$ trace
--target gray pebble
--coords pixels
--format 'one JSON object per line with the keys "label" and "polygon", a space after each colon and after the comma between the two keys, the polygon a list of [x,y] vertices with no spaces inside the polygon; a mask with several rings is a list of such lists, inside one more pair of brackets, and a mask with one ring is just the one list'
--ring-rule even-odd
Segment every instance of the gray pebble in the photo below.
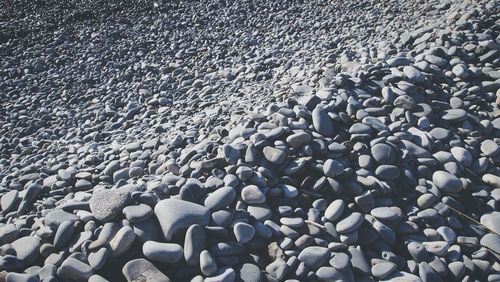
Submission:
{"label": "gray pebble", "polygon": [[128,282],[153,281],[169,282],[171,281],[166,275],[161,272],[151,263],[145,259],[140,258],[138,259],[131,260],[126,263],[122,269],[122,272]]}
{"label": "gray pebble", "polygon": [[163,263],[175,263],[180,261],[183,257],[184,252],[182,246],[172,243],[165,243],[150,241],[148,241],[143,244],[142,250],[147,259]]}

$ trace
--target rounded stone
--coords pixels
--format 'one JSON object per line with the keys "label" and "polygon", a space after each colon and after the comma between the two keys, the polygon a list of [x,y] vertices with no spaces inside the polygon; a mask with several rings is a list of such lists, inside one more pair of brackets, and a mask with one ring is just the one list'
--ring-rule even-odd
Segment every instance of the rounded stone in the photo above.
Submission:
{"label": "rounded stone", "polygon": [[412,97],[408,95],[401,95],[394,100],[393,105],[398,108],[401,108],[407,110],[412,110],[416,107],[416,103]]}
{"label": "rounded stone", "polygon": [[499,150],[499,145],[495,142],[492,140],[491,140],[488,139],[481,142],[480,149],[483,155],[489,157],[491,157],[496,156]]}
{"label": "rounded stone", "polygon": [[2,226],[0,226],[0,244],[3,245],[7,243],[10,243],[19,238],[19,231],[14,224],[6,224]]}
{"label": "rounded stone", "polygon": [[187,230],[184,242],[184,257],[188,265],[198,265],[199,261],[200,252],[201,253],[205,247],[206,237],[205,230],[201,225],[195,224],[190,226]]}
{"label": "rounded stone", "polygon": [[335,253],[333,257],[334,258],[331,258],[329,262],[331,266],[332,266],[339,270],[343,270],[347,268],[350,264],[350,259],[348,255],[344,253]]}
{"label": "rounded stone", "polygon": [[330,203],[330,204],[325,211],[324,215],[326,219],[332,222],[334,222],[339,219],[342,215],[344,211],[346,205],[342,199],[337,199]]}
{"label": "rounded stone", "polygon": [[455,176],[445,171],[437,171],[433,173],[432,179],[434,184],[440,189],[450,193],[457,193],[461,192],[463,188],[463,184],[462,181]]}
{"label": "rounded stone", "polygon": [[265,202],[266,198],[258,186],[254,185],[248,185],[243,188],[241,192],[241,197],[243,201],[249,204],[260,204]]}
{"label": "rounded stone", "polygon": [[340,271],[333,267],[330,267],[326,266],[328,267],[323,267],[319,268],[316,272],[316,276],[318,277],[320,281],[344,281],[343,278],[342,273],[341,275]]}
{"label": "rounded stone", "polygon": [[45,224],[51,228],[51,229],[56,230],[61,223],[65,221],[69,221],[74,222],[78,221],[78,217],[74,214],[65,211],[60,209],[56,209],[51,211],[45,215]]}
{"label": "rounded stone", "polygon": [[255,234],[255,228],[251,225],[247,223],[239,222],[234,225],[233,230],[235,236],[237,241],[242,244],[244,244],[252,240]]}
{"label": "rounded stone", "polygon": [[482,215],[479,222],[494,232],[498,234],[500,234],[500,212],[497,211],[493,211],[493,212]]}
{"label": "rounded stone", "polygon": [[353,212],[352,214],[338,222],[336,226],[336,231],[339,233],[345,234],[350,233],[358,229],[362,224],[364,220],[363,216],[361,213],[357,212]]}
{"label": "rounded stone", "polygon": [[465,120],[467,116],[467,112],[465,110],[461,109],[450,109],[452,110],[447,110],[445,111],[445,115],[442,116],[442,119],[447,121],[454,122],[460,122]]}
{"label": "rounded stone", "polygon": [[268,219],[271,218],[272,214],[272,212],[268,205],[263,204],[261,205],[255,205],[249,206],[247,207],[247,211],[257,220],[262,222],[263,221]]}
{"label": "rounded stone", "polygon": [[88,261],[90,266],[95,270],[98,270],[102,268],[105,264],[106,263],[109,256],[109,252],[107,248],[100,248],[98,251],[90,253],[88,257]]}
{"label": "rounded stone", "polygon": [[59,226],[54,237],[54,239],[53,244],[55,248],[60,249],[61,249],[67,245],[72,238],[73,237],[75,228],[74,227],[74,223],[70,221],[63,221]]}
{"label": "rounded stone", "polygon": [[135,259],[127,262],[122,269],[122,272],[128,282],[156,281],[168,282],[172,281],[168,277],[156,268],[152,263],[145,259],[139,258],[140,259]]}
{"label": "rounded stone", "polygon": [[343,173],[344,171],[344,167],[341,163],[337,161],[332,159],[327,159],[323,165],[323,171],[325,175],[326,176],[330,177],[334,177]]}
{"label": "rounded stone", "polygon": [[202,226],[208,225],[210,218],[210,211],[205,207],[191,202],[175,199],[166,199],[157,203],[154,209],[155,214],[159,222],[166,240],[171,240],[175,234],[189,227],[194,224],[198,224]]}
{"label": "rounded stone", "polygon": [[469,167],[471,164],[473,160],[473,158],[470,152],[464,148],[460,147],[452,147],[450,151],[455,159],[459,162],[466,167]]}
{"label": "rounded stone", "polygon": [[0,202],[0,206],[3,212],[5,213],[10,211],[15,205],[19,198],[18,197],[19,192],[16,190],[11,190],[11,191],[4,193],[1,197]]}
{"label": "rounded stone", "polygon": [[32,263],[36,261],[39,256],[39,250],[41,245],[39,239],[36,237],[26,236],[28,237],[22,237],[12,242],[11,245],[16,252],[16,257],[22,260],[25,266],[31,266]]}
{"label": "rounded stone", "polygon": [[480,245],[484,247],[493,251],[489,252],[494,256],[495,256],[497,260],[500,260],[500,236],[496,234],[490,233],[488,233],[483,236],[480,241]]}
{"label": "rounded stone", "polygon": [[306,248],[302,250],[298,256],[299,260],[305,263],[305,266],[309,268],[310,269],[315,270],[322,266],[323,265],[330,259],[331,251],[327,248],[316,246],[312,246]]}
{"label": "rounded stone", "polygon": [[209,277],[204,280],[204,282],[226,282],[235,281],[236,276],[236,272],[232,268],[228,267],[221,267],[214,275],[213,277]]}
{"label": "rounded stone", "polygon": [[109,189],[95,192],[89,202],[91,211],[95,218],[102,222],[106,222],[110,221],[120,214],[122,210],[130,200],[130,194],[128,191],[124,191],[117,189]]}
{"label": "rounded stone", "polygon": [[148,241],[143,244],[142,250],[145,257],[151,260],[163,263],[176,263],[180,261],[183,257],[184,252],[182,246],[174,243],[164,243],[152,241]]}
{"label": "rounded stone", "polygon": [[6,275],[4,276],[0,276],[2,279],[2,281],[9,282],[38,282],[40,281],[39,277],[35,274],[28,274],[20,273],[10,272],[3,275]]}
{"label": "rounded stone", "polygon": [[285,161],[286,157],[286,153],[285,152],[281,150],[270,146],[266,146],[263,150],[264,157],[270,162],[277,165],[281,164]]}
{"label": "rounded stone", "polygon": [[301,131],[302,132],[298,132],[291,135],[286,138],[287,143],[293,148],[300,148],[305,145],[309,143],[311,140],[311,136],[307,132]]}
{"label": "rounded stone", "polygon": [[394,271],[393,273],[384,278],[379,280],[381,282],[422,282],[422,280],[417,276],[407,272],[401,271]]}
{"label": "rounded stone", "polygon": [[152,215],[153,211],[150,206],[144,204],[140,204],[138,205],[134,205],[125,207],[122,211],[125,216],[129,222],[134,223],[141,222],[146,220]]}
{"label": "rounded stone", "polygon": [[316,107],[312,112],[312,122],[315,130],[320,134],[324,136],[329,137],[333,135],[334,130],[332,122],[326,111],[322,108],[320,107]]}
{"label": "rounded stone", "polygon": [[393,180],[397,179],[400,175],[400,171],[398,167],[393,165],[379,165],[375,171],[375,175],[378,177],[385,179],[389,179]]}
{"label": "rounded stone", "polygon": [[236,192],[234,188],[227,186],[218,189],[208,195],[204,202],[205,207],[212,211],[215,210],[219,210],[229,205],[235,200],[236,196]]}
{"label": "rounded stone", "polygon": [[215,259],[209,251],[205,250],[201,252],[200,257],[200,269],[203,274],[207,276],[211,276],[214,275],[217,271],[218,267]]}
{"label": "rounded stone", "polygon": [[376,143],[371,149],[371,153],[376,162],[380,164],[391,164],[393,163],[395,158],[395,154],[393,148],[390,146],[386,144],[382,143]]}
{"label": "rounded stone", "polygon": [[396,270],[397,268],[396,264],[391,262],[380,262],[382,263],[378,263],[373,266],[372,265],[371,272],[374,277],[381,279],[386,277]]}
{"label": "rounded stone", "polygon": [[380,220],[393,220],[399,217],[395,210],[388,207],[379,207],[371,210],[370,214],[376,218]]}
{"label": "rounded stone", "polygon": [[245,263],[236,269],[236,277],[240,279],[241,279],[242,282],[261,282],[262,280],[262,276],[260,268],[256,265],[251,263]]}
{"label": "rounded stone", "polygon": [[73,280],[76,281],[87,281],[93,274],[92,268],[88,265],[74,258],[67,258],[60,266],[57,271],[57,276],[61,279],[67,281]]}
{"label": "rounded stone", "polygon": [[132,228],[128,226],[122,226],[124,227],[120,228],[113,238],[109,243],[109,246],[113,257],[118,257],[122,255],[129,250],[132,245],[134,242],[136,236]]}
{"label": "rounded stone", "polygon": [[410,242],[407,246],[408,251],[410,255],[411,255],[416,262],[427,261],[429,255],[427,251],[423,245],[417,242]]}

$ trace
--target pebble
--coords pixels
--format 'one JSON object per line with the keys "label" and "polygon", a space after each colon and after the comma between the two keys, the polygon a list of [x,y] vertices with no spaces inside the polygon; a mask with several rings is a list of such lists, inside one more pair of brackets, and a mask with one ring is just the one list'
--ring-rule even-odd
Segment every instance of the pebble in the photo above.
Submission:
{"label": "pebble", "polygon": [[95,252],[91,253],[88,257],[88,261],[90,266],[95,270],[98,270],[102,268],[105,264],[106,263],[109,256],[109,252],[107,248],[102,248]]}
{"label": "pebble", "polygon": [[265,271],[271,276],[275,279],[279,280],[283,280],[289,272],[290,268],[283,259],[279,258],[278,258],[268,265],[266,266]]}
{"label": "pebble", "polygon": [[345,208],[345,204],[343,200],[341,199],[337,199],[330,203],[326,210],[324,214],[326,219],[332,222],[336,221],[341,217],[343,212]]}
{"label": "pebble", "polygon": [[122,267],[122,272],[128,282],[153,281],[170,282],[171,280],[164,274],[157,269],[152,263],[145,259],[141,258],[138,259],[130,260]]}
{"label": "pebble", "polygon": [[2,245],[11,243],[19,237],[19,231],[14,224],[5,224],[7,225],[0,226],[0,242]]}
{"label": "pebble", "polygon": [[371,273],[377,278],[382,279],[386,277],[396,270],[397,268],[396,264],[391,262],[382,262],[375,264],[371,269]]}
{"label": "pebble", "polygon": [[204,280],[204,281],[209,282],[219,282],[217,281],[226,282],[235,281],[236,275],[236,271],[235,273],[234,269],[227,267],[222,267],[217,271],[213,277],[209,277]]}
{"label": "pebble", "polygon": [[93,274],[92,268],[88,265],[76,259],[72,258],[67,258],[60,266],[57,271],[57,276],[62,279],[66,280],[85,281],[89,279]]}
{"label": "pebble", "polygon": [[339,162],[335,160],[329,159],[327,160],[326,160],[323,166],[323,169],[325,176],[332,177],[334,177],[343,173],[344,169],[344,166]]}
{"label": "pebble", "polygon": [[450,151],[455,159],[459,162],[463,164],[465,167],[469,167],[471,164],[473,160],[472,156],[470,152],[464,148],[460,147],[452,147]]}
{"label": "pebble", "polygon": [[354,270],[356,270],[362,273],[367,274],[371,271],[367,261],[363,254],[360,250],[356,248],[350,247],[348,250],[350,254],[351,260],[350,262]]}
{"label": "pebble", "polygon": [[108,282],[108,280],[107,280],[101,276],[96,274],[95,274],[90,277],[89,276],[88,282]]}
{"label": "pebble", "polygon": [[332,267],[321,267],[316,271],[316,275],[320,280],[321,281],[343,281],[343,277],[342,275],[336,268]]}
{"label": "pebble", "polygon": [[454,280],[458,280],[462,279],[465,274],[466,270],[464,263],[459,261],[454,261],[449,264],[448,267],[452,276]]}
{"label": "pebble", "polygon": [[184,258],[188,265],[198,265],[199,261],[200,254],[205,247],[206,241],[206,235],[205,231],[203,227],[197,224],[193,224],[188,228],[185,236],[184,245]]}
{"label": "pebble", "polygon": [[451,193],[457,193],[463,190],[463,183],[455,176],[447,172],[443,171],[437,171],[433,173],[432,178],[433,183],[440,189],[446,192]]}
{"label": "pebble", "polygon": [[108,222],[103,225],[101,230],[97,239],[88,246],[92,249],[96,249],[103,246],[111,241],[120,228],[120,226],[115,222]]}
{"label": "pebble", "polygon": [[393,103],[395,107],[400,108],[407,110],[412,110],[416,107],[416,103],[412,97],[407,95],[401,95],[395,99]]}
{"label": "pebble", "polygon": [[395,210],[388,207],[378,207],[373,209],[372,209],[370,213],[371,215],[380,220],[393,220],[399,217],[396,211]]}
{"label": "pebble", "polygon": [[500,251],[499,253],[500,247],[500,235],[489,233],[483,236],[480,241],[481,246],[483,246],[492,251],[489,252],[498,259],[500,259]]}
{"label": "pebble", "polygon": [[371,153],[374,159],[380,164],[392,164],[394,161],[395,155],[393,150],[389,145],[381,143],[379,143],[374,145],[371,149]]}
{"label": "pebble", "polygon": [[233,230],[235,236],[237,241],[242,244],[244,244],[252,240],[256,232],[254,227],[251,225],[246,223],[240,222],[239,222],[234,225]]}
{"label": "pebble", "polygon": [[209,194],[204,203],[205,207],[212,211],[221,209],[229,205],[233,202],[236,197],[236,192],[234,188],[227,186],[226,187],[222,187],[218,189],[210,194]]}
{"label": "pebble", "polygon": [[253,206],[248,206],[247,211],[258,221],[262,221],[262,222],[270,218],[272,214],[272,212],[270,208],[268,206],[264,205],[257,206],[255,205],[251,205]]}
{"label": "pebble", "polygon": [[[484,155],[488,157],[492,157],[496,156],[499,150],[499,145],[493,141],[491,140],[485,140],[481,142],[480,149],[483,154]],[[2,208],[3,210],[3,206],[2,204]]]}
{"label": "pebble", "polygon": [[320,134],[327,137],[332,136],[334,131],[333,125],[330,119],[330,118],[325,110],[319,107],[316,107],[312,112],[312,122],[315,130]]}
{"label": "pebble", "polygon": [[200,254],[200,268],[202,273],[207,276],[211,276],[215,274],[217,271],[218,267],[214,257],[207,250],[203,250]]}
{"label": "pebble", "polygon": [[129,222],[134,223],[141,222],[146,220],[151,216],[153,212],[150,206],[143,204],[139,204],[141,205],[136,205],[124,207],[122,211],[126,218]]}
{"label": "pebble", "polygon": [[240,266],[240,267],[236,269],[236,277],[240,279],[244,282],[258,282],[262,281],[262,276],[260,268],[256,265],[251,263],[245,263]]}
{"label": "pebble", "polygon": [[355,212],[338,222],[336,226],[336,231],[343,234],[352,233],[350,232],[354,231],[359,228],[362,224],[364,220],[364,219],[361,213]]}
{"label": "pebble", "polygon": [[343,270],[347,268],[350,264],[350,259],[348,255],[344,253],[335,253],[332,259],[329,261],[330,265],[334,267],[339,270]]}
{"label": "pebble", "polygon": [[248,204],[258,204],[265,203],[266,199],[265,195],[264,194],[257,185],[249,185],[244,187],[241,191],[241,197],[244,202]]}
{"label": "pebble", "polygon": [[5,282],[39,282],[40,280],[36,275],[32,274],[24,274],[20,273],[10,272],[11,273],[7,273],[4,279]]}
{"label": "pebble", "polygon": [[465,120],[467,116],[467,112],[465,110],[461,109],[452,109],[450,110],[446,110],[444,115],[442,116],[443,120],[449,121],[452,122],[460,122]]}
{"label": "pebble", "polygon": [[299,260],[305,263],[305,265],[308,269],[312,269],[315,270],[322,266],[322,265],[330,259],[331,252],[329,249],[322,247],[315,246],[311,246],[306,248],[302,250],[298,256]]}
{"label": "pebble", "polygon": [[63,221],[59,226],[55,234],[53,242],[54,247],[58,249],[61,249],[67,245],[73,237],[75,229],[74,227],[74,223],[70,221]]}
{"label": "pebble", "polygon": [[33,236],[26,237],[22,237],[16,240],[11,243],[12,248],[16,251],[16,257],[23,261],[24,266],[31,266],[33,262],[35,262],[39,256],[39,252],[41,244],[38,238]]}
{"label": "pebble", "polygon": [[410,81],[415,82],[421,82],[425,79],[424,78],[420,71],[416,68],[412,66],[404,66],[403,69],[403,71],[406,76]]}
{"label": "pebble", "polygon": [[281,150],[270,146],[266,146],[263,150],[264,157],[270,162],[273,164],[279,165],[279,164],[283,163],[286,157],[286,153],[285,152]]}
{"label": "pebble", "polygon": [[410,242],[407,246],[408,251],[415,261],[420,262],[425,261],[428,259],[429,255],[425,247],[421,244],[417,242]]}
{"label": "pebble", "polygon": [[113,257],[119,257],[129,250],[129,249],[132,245],[133,244],[136,237],[136,236],[132,228],[128,226],[123,226],[116,234],[113,238],[109,243],[109,246]]}
{"label": "pebble", "polygon": [[293,148],[300,148],[307,144],[309,144],[311,140],[311,136],[306,132],[298,132],[288,136],[286,139],[287,143]]}
{"label": "pebble", "polygon": [[150,241],[148,241],[143,244],[142,250],[144,255],[149,259],[153,261],[164,263],[176,263],[180,261],[183,257],[184,252],[182,246],[174,243],[165,243]]}
{"label": "pebble", "polygon": [[66,221],[75,222],[78,220],[78,217],[74,214],[66,212],[62,210],[57,209],[51,211],[45,215],[45,224],[54,230],[56,230],[61,223]]}
{"label": "pebble", "polygon": [[90,209],[95,218],[103,222],[108,222],[112,220],[121,213],[126,204],[130,201],[130,194],[128,191],[124,191],[116,189],[109,189],[94,193],[89,201],[90,205]]}
{"label": "pebble", "polygon": [[19,192],[16,190],[12,190],[8,192],[7,192],[1,196],[0,201],[0,206],[3,212],[5,213],[10,211],[14,206],[18,200],[18,198]]}
{"label": "pebble", "polygon": [[431,281],[443,281],[442,279],[429,264],[425,262],[420,262],[422,263],[419,263],[418,271],[420,277],[424,282]]}
{"label": "pebble", "polygon": [[385,179],[389,179],[393,180],[397,179],[400,175],[400,171],[398,167],[393,165],[379,165],[375,171],[375,175],[381,178]]}
{"label": "pebble", "polygon": [[198,224],[202,226],[208,225],[210,218],[210,212],[206,207],[193,203],[176,199],[166,199],[157,203],[154,209],[154,212],[160,224],[166,240],[171,240],[174,235],[180,231],[189,227],[194,224]]}
{"label": "pebble", "polygon": [[417,276],[407,272],[401,271],[396,271],[384,278],[379,280],[379,281],[388,282],[421,282],[422,280]]}

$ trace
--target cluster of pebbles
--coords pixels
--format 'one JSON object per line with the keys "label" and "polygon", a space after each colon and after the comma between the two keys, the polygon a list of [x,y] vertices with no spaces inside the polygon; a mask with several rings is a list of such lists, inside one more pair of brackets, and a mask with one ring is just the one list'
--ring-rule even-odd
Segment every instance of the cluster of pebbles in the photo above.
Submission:
{"label": "cluster of pebbles", "polygon": [[[39,35],[36,29],[20,29],[24,22],[12,20],[13,30],[1,31],[0,110],[0,281],[253,281],[500,281],[500,74],[499,4],[495,1],[410,3],[369,1],[290,3],[209,1],[205,3],[147,2],[135,14],[116,12],[97,0],[90,8],[63,17],[68,29]],[[47,33],[57,21],[39,25]],[[141,10],[152,5],[158,15]],[[102,25],[84,25],[102,20]]]}

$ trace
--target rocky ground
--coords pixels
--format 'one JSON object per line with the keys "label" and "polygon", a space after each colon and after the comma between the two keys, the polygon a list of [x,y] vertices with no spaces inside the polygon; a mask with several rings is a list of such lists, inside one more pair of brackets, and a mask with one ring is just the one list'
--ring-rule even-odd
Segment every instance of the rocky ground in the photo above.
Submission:
{"label": "rocky ground", "polygon": [[165,1],[41,1],[11,0],[0,11],[0,281],[434,281],[500,281],[500,55],[500,3],[496,1]]}

